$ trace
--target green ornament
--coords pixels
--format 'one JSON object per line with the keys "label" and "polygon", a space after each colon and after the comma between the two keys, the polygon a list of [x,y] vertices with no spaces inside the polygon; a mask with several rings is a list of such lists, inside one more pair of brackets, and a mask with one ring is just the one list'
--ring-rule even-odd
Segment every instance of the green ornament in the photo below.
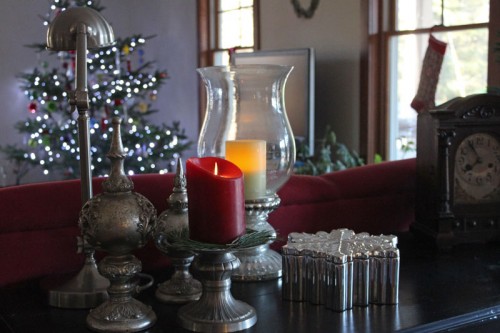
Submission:
{"label": "green ornament", "polygon": [[57,109],[57,103],[53,101],[51,101],[47,103],[47,111],[52,112],[56,111]]}

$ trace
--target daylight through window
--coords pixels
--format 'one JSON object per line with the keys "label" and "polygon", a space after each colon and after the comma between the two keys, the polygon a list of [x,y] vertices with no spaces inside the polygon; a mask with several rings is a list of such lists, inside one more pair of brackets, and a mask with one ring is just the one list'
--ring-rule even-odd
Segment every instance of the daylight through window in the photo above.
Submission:
{"label": "daylight through window", "polygon": [[442,66],[437,88],[435,102],[437,106],[455,97],[486,92],[487,86],[487,68],[489,0],[396,0],[395,13],[395,25],[389,32],[388,52],[389,66],[389,159],[393,160],[414,157],[416,153],[416,124],[417,112],[409,106],[417,91],[423,59],[428,45],[429,29],[433,28],[432,36],[447,43],[447,47]]}

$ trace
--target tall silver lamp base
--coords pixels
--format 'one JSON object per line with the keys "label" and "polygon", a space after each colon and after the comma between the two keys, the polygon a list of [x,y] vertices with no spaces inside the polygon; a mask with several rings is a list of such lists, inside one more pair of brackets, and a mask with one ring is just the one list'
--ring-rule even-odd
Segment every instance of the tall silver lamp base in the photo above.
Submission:
{"label": "tall silver lamp base", "polygon": [[[233,281],[258,281],[274,279],[278,278],[282,276],[282,259],[280,254],[269,248],[269,244],[264,244],[259,246],[237,250],[235,254],[241,263],[238,269],[233,272],[232,277]],[[269,231],[276,238],[276,232],[272,226],[267,222],[268,215],[278,207],[280,203],[280,198],[276,195],[258,199],[245,201],[246,219],[247,228],[256,231]]]}
{"label": "tall silver lamp base", "polygon": [[[47,292],[49,305],[60,308],[77,309],[84,309],[93,308],[99,305],[108,299],[107,289],[110,284],[108,280],[99,274],[93,252],[86,254],[84,265],[76,275],[63,283],[53,288],[49,287]],[[46,281],[48,285],[52,283]]]}
{"label": "tall silver lamp base", "polygon": [[207,250],[205,251],[200,251],[193,263],[193,268],[199,272],[202,278],[203,291],[199,300],[188,304],[179,309],[178,314],[178,321],[181,326],[186,329],[197,332],[231,332],[243,330],[251,327],[257,322],[257,317],[255,309],[251,306],[241,301],[234,299],[230,291],[231,283],[231,272],[239,267],[239,260],[230,252],[222,250]]}
{"label": "tall silver lamp base", "polygon": [[[90,147],[89,120],[88,110],[89,102],[87,87],[87,49],[105,47],[115,44],[115,39],[113,29],[102,15],[97,11],[88,7],[74,7],[63,11],[52,20],[47,31],[47,47],[54,51],[76,51],[76,63],[75,90],[70,92],[69,104],[78,109],[78,131],[80,158],[81,201],[83,206],[92,196],[92,183]],[[84,252],[86,256],[84,266],[76,276],[64,284],[49,290],[48,300],[49,304],[57,307],[68,308],[89,308],[97,306],[108,298],[106,290],[109,285],[109,281],[101,276],[98,272],[93,255],[94,250]]]}

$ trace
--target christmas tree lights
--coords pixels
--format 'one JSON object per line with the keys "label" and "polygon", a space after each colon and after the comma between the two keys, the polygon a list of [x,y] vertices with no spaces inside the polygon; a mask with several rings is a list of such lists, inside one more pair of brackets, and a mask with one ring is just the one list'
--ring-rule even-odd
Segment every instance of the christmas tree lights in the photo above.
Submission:
{"label": "christmas tree lights", "polygon": [[[110,125],[112,116],[119,116],[123,119],[122,126],[122,138],[128,157],[126,165],[128,174],[143,173],[168,172],[179,155],[191,145],[179,123],[174,121],[171,125],[149,123],[146,117],[158,111],[152,108],[152,103],[156,100],[159,89],[168,78],[167,71],[152,70],[154,62],[144,60],[144,44],[154,36],[144,37],[139,34],[123,39],[117,38],[115,45],[94,51],[89,51],[87,56],[91,151],[92,161],[92,175],[97,176],[104,176],[109,169],[108,161],[105,157],[108,150],[112,129]],[[68,92],[74,90],[75,72],[75,52],[48,52],[45,44],[36,44],[29,46],[38,52],[57,57],[59,66],[50,69],[47,61],[42,61],[31,73],[24,73],[19,76],[23,89],[28,101],[27,108],[28,119],[15,124],[15,128],[24,135],[25,139],[22,145],[9,145],[0,147],[9,161],[13,162],[17,185],[30,170],[39,165],[43,174],[60,173],[65,178],[77,178],[79,174],[79,155],[76,113],[69,104]],[[92,0],[51,0],[50,5],[50,12],[42,18],[44,25],[48,25],[58,13],[72,6],[87,6],[99,11],[103,10],[98,1]]]}

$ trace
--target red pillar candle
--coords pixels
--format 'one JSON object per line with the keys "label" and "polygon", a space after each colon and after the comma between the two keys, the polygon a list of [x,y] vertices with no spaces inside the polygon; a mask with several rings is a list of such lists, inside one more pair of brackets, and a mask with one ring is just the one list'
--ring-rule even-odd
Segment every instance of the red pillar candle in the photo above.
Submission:
{"label": "red pillar candle", "polygon": [[217,244],[227,244],[245,233],[244,183],[242,171],[234,164],[224,159],[213,157],[205,157],[203,158],[189,158],[186,163],[186,176],[189,207],[188,211],[189,223],[189,232],[191,240]]}

